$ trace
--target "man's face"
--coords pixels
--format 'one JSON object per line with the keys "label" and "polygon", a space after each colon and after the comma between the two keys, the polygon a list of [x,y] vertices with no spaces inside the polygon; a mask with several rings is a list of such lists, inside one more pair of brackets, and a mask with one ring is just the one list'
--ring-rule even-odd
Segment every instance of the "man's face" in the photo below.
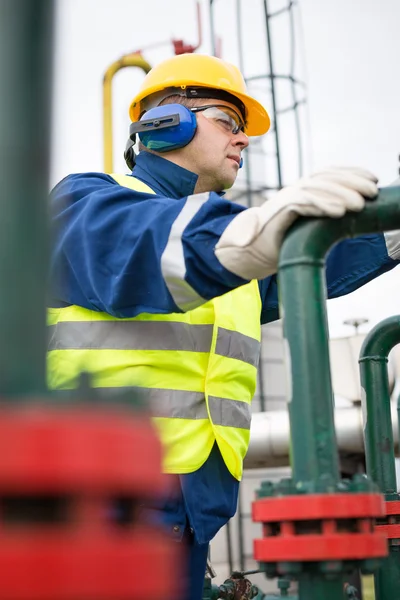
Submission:
{"label": "man's face", "polygon": [[[199,178],[196,187],[195,192],[212,191],[219,192],[232,187],[237,177],[242,150],[248,146],[249,142],[246,134],[241,131],[235,134],[225,126],[218,119],[210,118],[200,111],[195,113],[197,121],[197,129],[193,140],[184,148],[166,153],[163,156],[175,163],[197,174]],[[199,99],[196,103],[197,107],[213,105],[226,106],[240,116],[240,112],[233,104],[220,100]]]}

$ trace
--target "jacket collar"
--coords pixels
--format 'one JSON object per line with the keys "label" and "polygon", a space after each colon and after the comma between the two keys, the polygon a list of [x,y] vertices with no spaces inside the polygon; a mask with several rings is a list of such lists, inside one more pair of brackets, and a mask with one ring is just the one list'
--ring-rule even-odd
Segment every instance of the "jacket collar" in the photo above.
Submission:
{"label": "jacket collar", "polygon": [[179,198],[193,194],[198,177],[196,174],[177,165],[168,160],[145,151],[141,151],[136,157],[136,163],[132,172],[132,175],[151,187],[156,194],[173,198]]}

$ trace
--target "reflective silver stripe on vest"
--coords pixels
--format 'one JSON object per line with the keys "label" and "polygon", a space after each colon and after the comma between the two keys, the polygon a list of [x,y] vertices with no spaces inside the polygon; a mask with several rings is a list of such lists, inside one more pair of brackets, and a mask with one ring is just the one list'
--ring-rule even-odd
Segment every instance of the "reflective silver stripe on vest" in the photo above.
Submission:
{"label": "reflective silver stripe on vest", "polygon": [[237,428],[250,429],[251,419],[251,411],[250,406],[248,403],[240,401],[232,400],[211,396],[208,399],[210,413],[212,421],[216,425],[228,426]]}
{"label": "reflective silver stripe on vest", "polygon": [[161,258],[161,268],[164,279],[168,289],[176,305],[184,311],[195,309],[206,302],[185,280],[186,270],[182,240],[182,234],[186,227],[201,207],[209,198],[209,192],[188,196],[185,204],[172,226],[167,244]]}
{"label": "reflective silver stripe on vest", "polygon": [[88,349],[131,350],[176,350],[198,352],[209,352],[212,338],[213,325],[204,325],[188,324],[179,322],[157,321],[86,321],[62,322],[49,326],[49,350]]}
{"label": "reflective silver stripe on vest", "polygon": [[[208,420],[208,413],[204,393],[182,390],[154,388],[147,388],[136,386],[122,386],[120,387],[97,387],[93,389],[94,394],[91,400],[93,402],[97,394],[103,400],[111,399],[116,405],[120,399],[124,404],[129,400],[134,407],[136,401],[141,406],[148,406],[153,417],[185,419],[195,420],[204,419]],[[53,395],[63,398],[70,396],[75,397],[79,394],[79,390],[73,389],[56,390],[52,391]],[[85,391],[86,396],[90,397],[90,392]]]}
{"label": "reflective silver stripe on vest", "polygon": [[[149,406],[153,417],[185,419],[194,420],[209,419],[204,393],[180,390],[153,388],[146,388],[135,386],[124,386],[122,387],[101,387],[95,388],[95,392],[105,399],[111,396],[118,403],[118,395],[126,401],[125,394],[132,392],[132,404],[137,399],[142,403]],[[250,406],[244,402],[209,396],[209,409],[213,423],[217,425],[248,429],[250,428],[251,416]],[[53,390],[54,395],[62,397],[79,394],[79,390]]]}
{"label": "reflective silver stripe on vest", "polygon": [[[191,324],[179,322],[164,321],[62,321],[55,325],[49,326],[49,343],[48,350],[147,350],[205,352],[210,352],[213,329],[213,325],[207,324]],[[260,348],[260,342],[246,335],[219,327],[215,352],[219,355],[240,360],[257,367]]]}
{"label": "reflective silver stripe on vest", "polygon": [[135,390],[148,404],[151,410],[152,417],[159,417],[196,420],[201,419],[208,419],[208,416],[204,393],[178,390],[151,388],[135,388]]}
{"label": "reflective silver stripe on vest", "polygon": [[215,353],[227,357],[237,359],[250,364],[256,367],[258,366],[260,351],[260,342],[257,340],[241,333],[229,330],[219,327],[216,345]]}

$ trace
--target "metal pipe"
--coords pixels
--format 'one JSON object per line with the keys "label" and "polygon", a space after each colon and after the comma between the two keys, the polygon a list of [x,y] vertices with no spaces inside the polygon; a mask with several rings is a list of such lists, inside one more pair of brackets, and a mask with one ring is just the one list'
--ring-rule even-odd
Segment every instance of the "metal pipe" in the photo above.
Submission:
{"label": "metal pipe", "polygon": [[0,396],[44,393],[45,387],[46,324],[45,299],[48,242],[47,221],[47,201],[49,181],[49,159],[50,137],[54,2],[50,0],[1,0],[0,7],[0,228]]}
{"label": "metal pipe", "polygon": [[225,529],[226,533],[227,555],[228,565],[230,575],[232,573],[234,569],[233,564],[232,541],[231,527],[231,523],[229,520],[226,524]]}
{"label": "metal pipe", "polygon": [[[238,45],[239,68],[244,78],[245,77],[244,72],[245,72],[243,52],[242,20],[241,15],[241,0],[236,0],[236,34]],[[244,163],[246,183],[246,189],[247,207],[253,207],[252,186],[252,182],[250,164],[250,158],[251,156],[250,147],[246,150]],[[262,377],[262,369],[259,369],[259,377]]]}
{"label": "metal pipe", "polygon": [[210,28],[211,48],[211,52],[213,56],[217,56],[216,49],[215,27],[214,26],[214,13],[213,0],[209,0],[209,12]]}
{"label": "metal pipe", "polygon": [[[390,350],[400,342],[400,316],[396,315],[388,318],[377,324],[366,337],[362,346],[359,359],[362,394],[364,405],[364,420],[367,473],[378,485],[381,492],[384,493],[387,501],[399,501],[400,497],[397,493],[397,489],[391,409],[387,363]],[[393,590],[400,588],[400,568],[398,540],[389,540],[389,555],[374,577],[376,600],[387,600],[393,596]]]}
{"label": "metal pipe", "polygon": [[238,494],[238,508],[237,512],[238,516],[238,520],[237,524],[238,528],[238,540],[239,562],[239,569],[244,572],[245,568],[245,555],[244,534],[243,511],[242,502],[242,498],[241,487],[239,487]]}
{"label": "metal pipe", "polygon": [[279,189],[282,187],[282,173],[280,155],[279,128],[278,124],[277,105],[275,83],[275,79],[274,66],[272,52],[272,44],[270,28],[270,24],[269,22],[271,17],[268,11],[268,1],[264,0],[264,10],[265,16],[267,37],[268,53],[268,57],[270,72],[271,88],[272,108],[273,116],[276,151],[278,182]]}
{"label": "metal pipe", "polygon": [[[292,98],[294,110],[294,115],[296,132],[298,161],[298,176],[299,178],[303,176],[303,156],[301,140],[301,131],[299,113],[298,108],[300,103],[297,99],[297,92],[294,77],[290,77]],[[290,73],[293,75],[295,70],[295,62],[297,54],[295,48],[295,28],[293,10],[293,4],[291,1],[288,7],[291,36],[290,61]]]}
{"label": "metal pipe", "polygon": [[365,339],[360,352],[359,362],[362,391],[362,400],[364,404],[364,418],[366,457],[367,472],[378,485],[382,493],[393,493],[397,491],[392,426],[391,408],[387,365],[389,352],[392,348],[400,342],[400,316],[397,315],[386,319],[374,327],[369,333]]}
{"label": "metal pipe", "polygon": [[[315,490],[321,480],[328,482],[332,490],[337,489],[340,480],[339,457],[335,434],[329,352],[329,341],[326,308],[325,255],[333,244],[343,238],[373,232],[400,229],[400,187],[389,187],[381,190],[376,201],[369,202],[360,214],[347,214],[339,220],[328,219],[302,220],[293,226],[285,238],[280,252],[278,273],[287,357],[293,389],[290,394],[289,410],[291,435],[293,478],[298,487]],[[342,595],[344,574],[340,574],[335,581],[326,580],[323,575],[300,573],[299,578],[299,597],[309,600],[335,600]]]}
{"label": "metal pipe", "polygon": [[325,256],[331,246],[341,239],[378,231],[388,231],[400,228],[400,187],[389,187],[381,189],[376,201],[368,202],[361,213],[349,213],[340,219],[302,219],[293,226],[283,242],[279,262],[279,280],[287,358],[293,389],[291,393],[289,407],[293,453],[293,473],[296,481],[317,481],[322,474],[330,473],[334,481],[339,481],[339,465],[333,420],[333,404],[330,369],[327,319],[326,315]]}
{"label": "metal pipe", "polygon": [[103,80],[103,135],[104,157],[104,171],[107,173],[113,173],[113,146],[112,123],[112,82],[113,78],[118,71],[127,67],[139,67],[147,74],[151,69],[151,65],[138,53],[133,53],[123,56],[109,66],[104,75]]}

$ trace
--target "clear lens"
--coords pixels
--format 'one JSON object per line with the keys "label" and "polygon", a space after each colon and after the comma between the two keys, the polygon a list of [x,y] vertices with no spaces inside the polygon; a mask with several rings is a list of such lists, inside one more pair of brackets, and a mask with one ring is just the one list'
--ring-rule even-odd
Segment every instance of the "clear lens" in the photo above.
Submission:
{"label": "clear lens", "polygon": [[243,131],[245,126],[243,122],[235,111],[227,106],[220,105],[218,106],[214,106],[196,107],[192,109],[192,112],[202,112],[205,117],[214,121],[222,129],[228,133],[237,134],[240,130]]}

